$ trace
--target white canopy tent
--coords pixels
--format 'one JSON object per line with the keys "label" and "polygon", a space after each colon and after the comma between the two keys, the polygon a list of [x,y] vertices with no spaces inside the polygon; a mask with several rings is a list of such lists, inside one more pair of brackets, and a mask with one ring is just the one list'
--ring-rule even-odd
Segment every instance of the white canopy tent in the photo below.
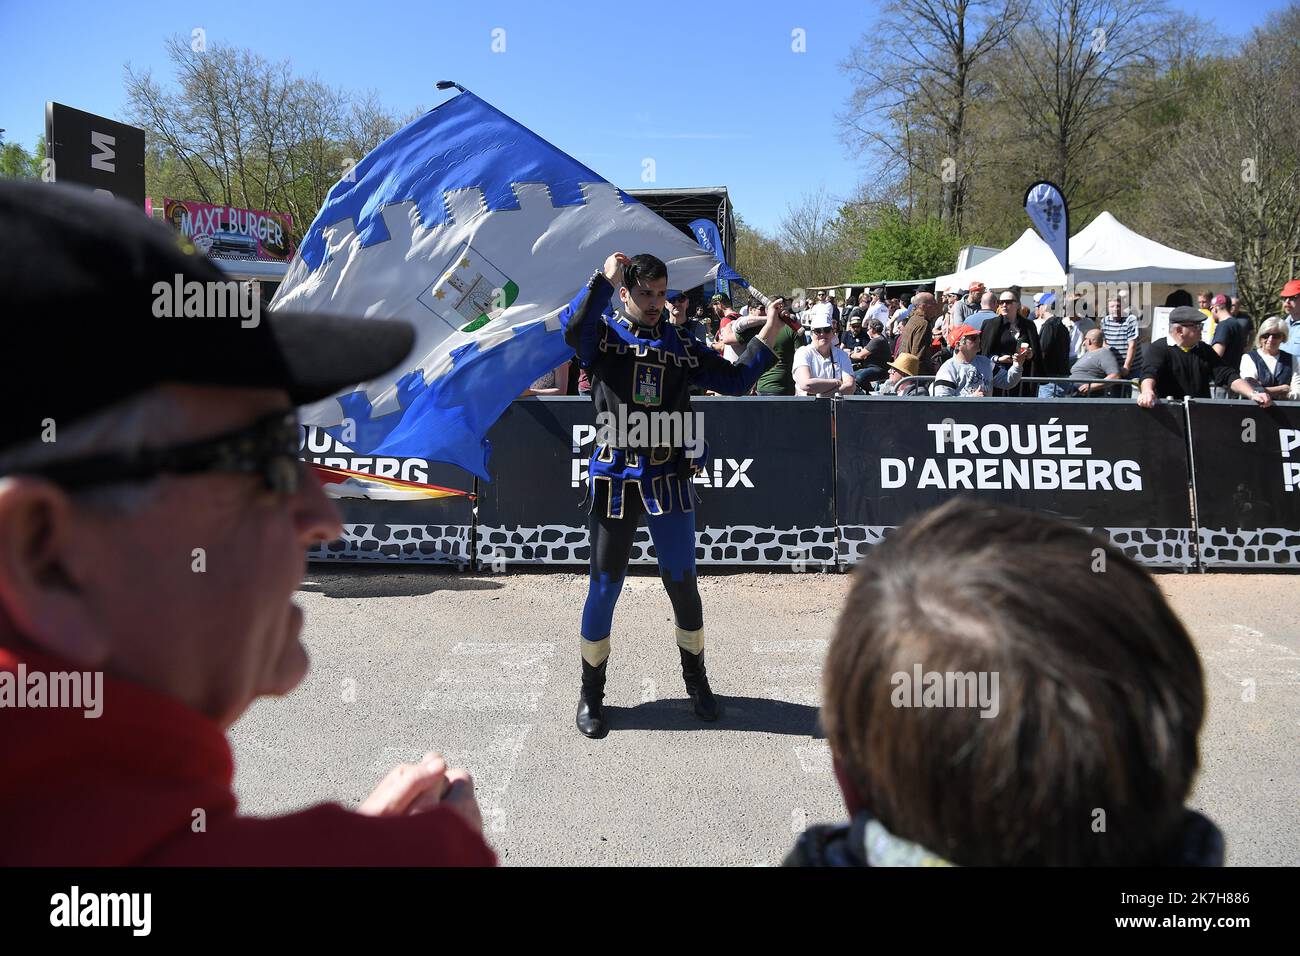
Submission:
{"label": "white canopy tent", "polygon": [[[1235,288],[1235,263],[1228,261],[1217,261],[1185,253],[1149,239],[1126,227],[1108,212],[1102,212],[1093,222],[1072,237],[1070,243],[1070,266],[1075,282],[1107,283],[1142,282],[1172,286],[1220,289]],[[964,289],[973,281],[980,280],[990,289],[1002,289],[1015,284],[1025,289],[1063,287],[1066,277],[1047,244],[1030,227],[1009,247],[997,255],[969,269],[936,278],[937,291],[956,285]]]}
{"label": "white canopy tent", "polygon": [[955,285],[965,290],[976,280],[983,282],[988,289],[995,290],[1017,285],[1023,288],[1062,286],[1065,281],[1064,273],[1051,250],[1033,228],[1027,228],[1013,244],[996,255],[970,268],[935,279],[936,292],[942,292]]}
{"label": "white canopy tent", "polygon": [[1126,227],[1108,212],[1103,212],[1085,228],[1070,239],[1070,266],[1078,279],[1096,282],[1101,281],[1146,282],[1224,290],[1235,285],[1235,263],[1204,258],[1177,250],[1145,237]]}

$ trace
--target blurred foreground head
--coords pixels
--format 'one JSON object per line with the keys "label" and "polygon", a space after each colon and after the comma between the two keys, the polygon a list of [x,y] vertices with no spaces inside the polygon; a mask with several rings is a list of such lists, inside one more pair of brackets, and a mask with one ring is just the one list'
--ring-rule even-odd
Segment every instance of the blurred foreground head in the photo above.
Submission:
{"label": "blurred foreground head", "polygon": [[867,812],[892,834],[957,865],[1134,865],[1184,862],[1187,828],[1196,821],[1217,836],[1212,825],[1183,808],[1199,763],[1197,739],[1205,708],[1201,665],[1189,636],[1146,571],[1102,540],[1051,517],[960,497],[901,527],[859,564],[825,667],[823,721],[849,812]]}
{"label": "blurred foreground head", "polygon": [[184,245],[179,234],[125,203],[66,185],[0,182],[0,367],[10,397],[0,423],[0,656],[49,659],[48,670],[72,664],[163,694],[228,727],[257,695],[288,693],[306,673],[307,655],[299,640],[303,615],[290,599],[301,581],[308,549],[341,533],[338,512],[298,458],[297,408],[389,371],[409,352],[415,335],[407,323],[283,312],[265,315],[213,262]]}

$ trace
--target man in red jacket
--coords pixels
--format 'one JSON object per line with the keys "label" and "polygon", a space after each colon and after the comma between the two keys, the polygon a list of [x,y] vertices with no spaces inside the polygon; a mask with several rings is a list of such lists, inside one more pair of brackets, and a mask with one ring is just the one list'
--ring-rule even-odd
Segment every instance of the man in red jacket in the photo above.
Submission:
{"label": "man in red jacket", "polygon": [[339,514],[298,459],[296,408],[396,367],[412,346],[413,332],[405,323],[275,313],[263,316],[253,299],[221,298],[226,277],[206,258],[181,251],[176,235],[124,205],[63,185],[0,183],[0,311],[5,329],[0,355],[7,405],[0,429],[0,865],[492,865],[469,775],[434,755],[395,769],[355,811],[329,803],[277,818],[240,817],[231,785],[234,764],[225,732],[259,696],[289,693],[307,673],[301,610],[290,601],[303,576],[306,550],[341,533]]}

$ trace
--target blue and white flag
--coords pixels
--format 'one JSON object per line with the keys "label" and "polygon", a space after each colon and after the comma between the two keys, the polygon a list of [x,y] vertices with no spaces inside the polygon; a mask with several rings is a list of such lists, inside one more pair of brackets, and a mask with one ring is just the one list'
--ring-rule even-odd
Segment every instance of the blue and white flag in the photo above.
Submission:
{"label": "blue and white flag", "polygon": [[720,264],[687,236],[586,167],[471,93],[462,92],[401,129],[358,163],[332,190],[306,235],[270,308],[407,320],[417,328],[416,346],[403,366],[353,391],[302,409],[302,423],[323,427],[357,453],[444,460],[488,480],[486,433],[513,400],[537,378],[570,358],[557,315],[612,252],[651,253],[666,262],[672,287],[691,289],[711,279]]}
{"label": "blue and white flag", "polygon": [[1069,274],[1068,256],[1069,234],[1068,206],[1059,188],[1051,182],[1041,181],[1030,186],[1025,195],[1025,209],[1033,225],[1058,260],[1064,273]]}
{"label": "blue and white flag", "polygon": [[703,218],[690,222],[689,226],[701,247],[713,255],[720,265],[717,276],[716,291],[725,292],[723,281],[736,281],[743,287],[749,287],[745,279],[725,262],[720,234],[716,224],[709,220]]}

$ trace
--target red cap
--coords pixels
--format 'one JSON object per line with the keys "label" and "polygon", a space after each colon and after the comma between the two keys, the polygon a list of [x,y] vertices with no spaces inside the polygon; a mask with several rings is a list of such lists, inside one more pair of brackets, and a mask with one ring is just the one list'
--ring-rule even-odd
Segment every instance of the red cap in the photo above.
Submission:
{"label": "red cap", "polygon": [[949,347],[955,349],[963,338],[969,336],[981,336],[981,331],[967,324],[962,324],[949,330],[947,334]]}
{"label": "red cap", "polygon": [[1230,304],[1230,300],[1228,296],[1224,294],[1217,294],[1212,301],[1212,305],[1215,307],[1228,307]]}
{"label": "red cap", "polygon": [[985,285],[982,282],[976,281],[970,284],[968,291],[982,291],[985,289]]}
{"label": "red cap", "polygon": [[1300,296],[1300,279],[1293,279],[1286,283],[1280,293],[1281,297],[1296,296]]}

